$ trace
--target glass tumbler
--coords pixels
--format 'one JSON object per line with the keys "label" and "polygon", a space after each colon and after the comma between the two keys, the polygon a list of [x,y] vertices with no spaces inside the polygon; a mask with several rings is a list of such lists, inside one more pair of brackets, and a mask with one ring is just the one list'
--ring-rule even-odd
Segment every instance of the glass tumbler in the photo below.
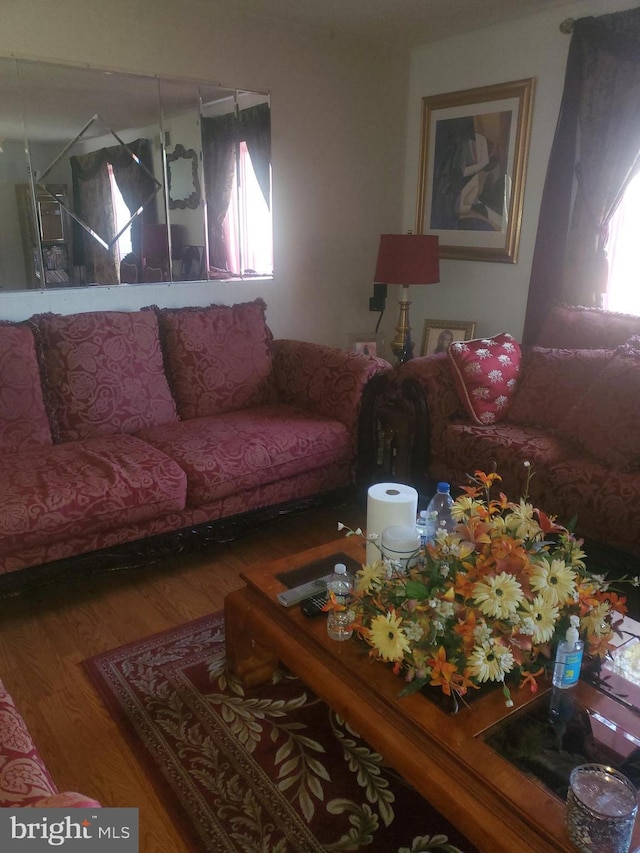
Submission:
{"label": "glass tumbler", "polygon": [[638,808],[638,792],[632,783],[623,774],[608,766],[600,764],[585,764],[577,767],[571,772],[566,807],[566,826],[569,837],[576,848],[583,853],[628,853]]}

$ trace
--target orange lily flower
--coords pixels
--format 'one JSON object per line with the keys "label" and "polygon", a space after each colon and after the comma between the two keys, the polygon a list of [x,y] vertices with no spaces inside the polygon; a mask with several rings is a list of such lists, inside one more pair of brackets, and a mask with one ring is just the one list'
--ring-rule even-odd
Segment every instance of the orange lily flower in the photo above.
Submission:
{"label": "orange lily flower", "polygon": [[538,677],[544,673],[544,669],[542,666],[539,670],[534,673],[528,672],[524,672],[522,678],[520,685],[521,690],[526,684],[530,684],[530,689],[532,693],[536,693],[538,690],[538,685],[536,679]]}
{"label": "orange lily flower", "polygon": [[432,669],[432,679],[430,683],[431,686],[441,686],[443,691],[447,695],[451,695],[451,681],[453,676],[456,672],[456,665],[447,662],[446,657],[446,652],[443,646],[440,646],[435,656],[429,659],[428,663]]}

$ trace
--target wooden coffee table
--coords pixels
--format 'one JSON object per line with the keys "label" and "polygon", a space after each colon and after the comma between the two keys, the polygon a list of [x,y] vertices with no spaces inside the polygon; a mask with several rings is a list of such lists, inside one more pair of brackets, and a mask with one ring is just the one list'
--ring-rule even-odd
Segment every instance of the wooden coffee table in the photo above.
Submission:
{"label": "wooden coffee table", "polygon": [[[342,552],[362,562],[365,556],[363,542],[350,537],[267,563],[242,575],[246,586],[230,594],[225,601],[227,655],[230,668],[248,686],[268,681],[280,660],[344,719],[439,811],[485,853],[509,853],[575,851],[564,832],[564,802],[542,784],[516,768],[486,744],[483,736],[492,726],[513,714],[519,714],[536,696],[527,690],[513,692],[514,707],[507,710],[501,690],[495,690],[452,715],[421,694],[398,698],[403,683],[388,667],[369,658],[367,646],[356,641],[336,642],[327,637],[325,616],[306,618],[297,606],[288,609],[277,603],[276,594],[286,588],[275,576]],[[597,709],[608,718],[621,719],[628,731],[638,726],[638,716],[582,681],[571,692],[586,708]],[[632,850],[640,841],[637,825]]]}

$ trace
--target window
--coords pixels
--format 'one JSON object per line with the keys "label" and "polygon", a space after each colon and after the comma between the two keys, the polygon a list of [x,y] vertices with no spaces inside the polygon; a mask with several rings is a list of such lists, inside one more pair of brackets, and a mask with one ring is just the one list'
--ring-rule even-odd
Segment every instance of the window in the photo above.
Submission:
{"label": "window", "polygon": [[[123,198],[114,175],[112,166],[109,162],[107,165],[111,189],[111,194],[117,233],[122,229],[131,218],[131,214]],[[115,247],[116,257],[117,264],[128,254],[132,252],[132,246],[131,227],[128,227],[119,238]]]}
{"label": "window", "polygon": [[223,225],[230,261],[231,270],[240,275],[273,275],[273,257],[271,212],[265,200],[254,172],[246,142],[242,141],[239,146],[238,166],[235,171],[230,203]]}
{"label": "window", "polygon": [[609,310],[640,315],[640,281],[638,273],[638,253],[637,244],[640,231],[640,173],[628,185],[625,194],[610,223],[607,251],[609,262],[609,275],[605,306]]}

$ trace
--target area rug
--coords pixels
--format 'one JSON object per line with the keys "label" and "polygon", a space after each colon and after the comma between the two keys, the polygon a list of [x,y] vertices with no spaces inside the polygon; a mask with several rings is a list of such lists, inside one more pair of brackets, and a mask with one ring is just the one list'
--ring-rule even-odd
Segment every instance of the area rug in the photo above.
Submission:
{"label": "area rug", "polygon": [[225,668],[224,615],[215,614],[89,659],[83,663],[110,712],[131,741],[191,850],[235,853],[305,853],[313,851],[370,851],[374,853],[471,853],[477,849],[408,785],[335,713],[287,670],[277,671],[273,683],[247,690]]}

